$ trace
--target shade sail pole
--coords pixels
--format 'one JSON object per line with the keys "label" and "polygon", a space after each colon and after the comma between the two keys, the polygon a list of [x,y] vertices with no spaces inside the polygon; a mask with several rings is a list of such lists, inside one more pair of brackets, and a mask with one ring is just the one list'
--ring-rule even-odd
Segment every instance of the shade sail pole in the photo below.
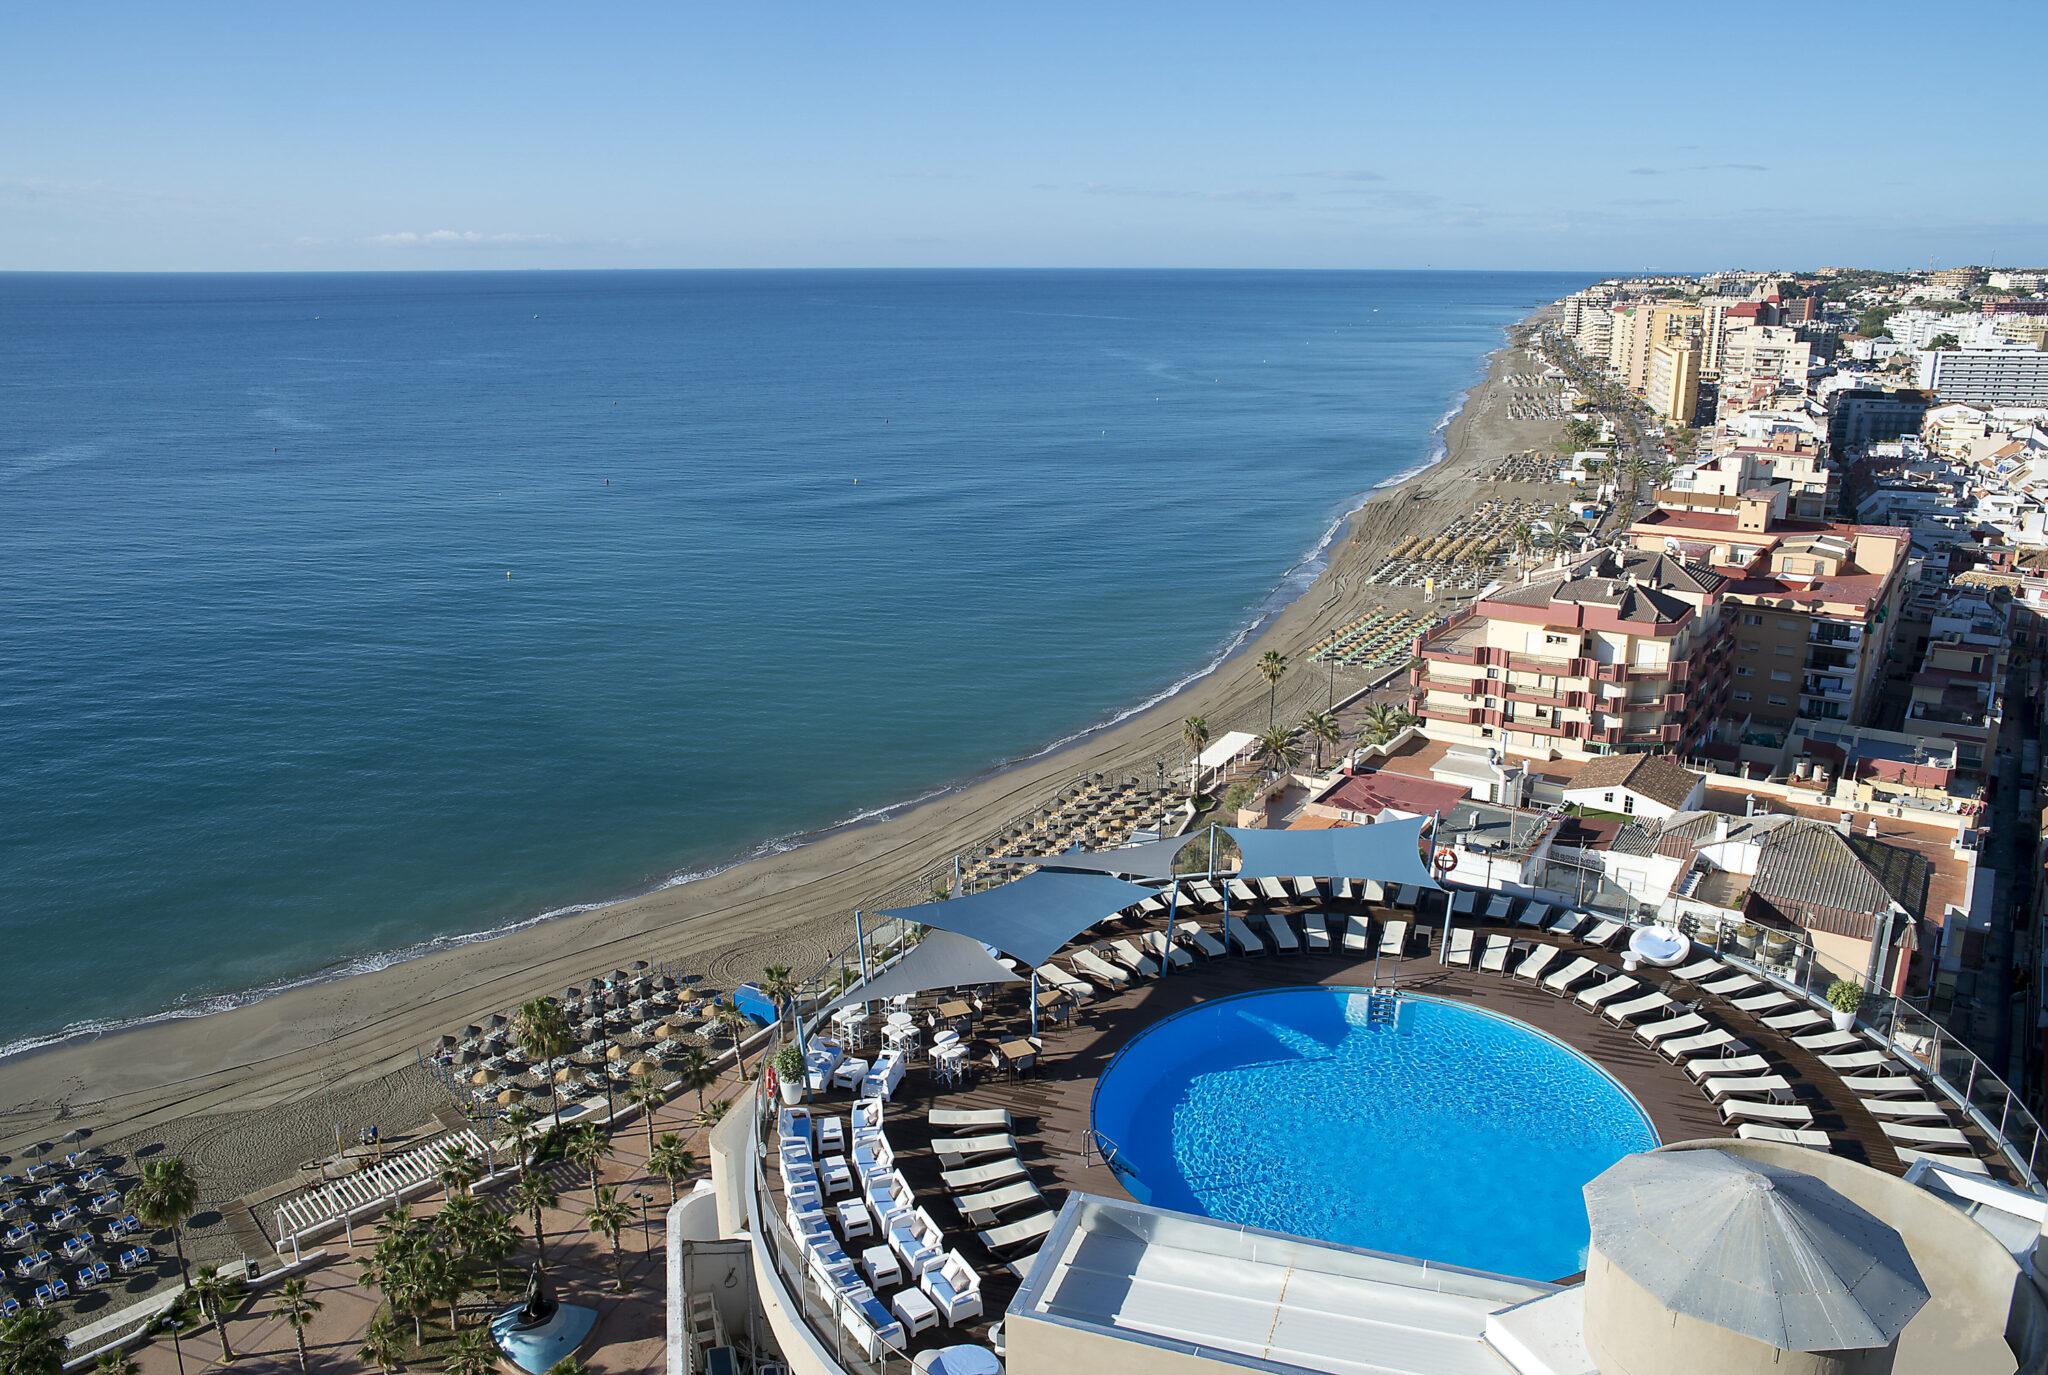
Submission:
{"label": "shade sail pole", "polygon": [[861,977],[863,984],[867,982],[870,976],[867,951],[862,923],[862,914],[860,909],[854,909],[853,916],[856,934],[856,944]]}

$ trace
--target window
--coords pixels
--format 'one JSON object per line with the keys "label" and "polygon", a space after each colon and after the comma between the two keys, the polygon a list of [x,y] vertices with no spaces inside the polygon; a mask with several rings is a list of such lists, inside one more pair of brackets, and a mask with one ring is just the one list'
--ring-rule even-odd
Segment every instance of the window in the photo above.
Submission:
{"label": "window", "polygon": [[1547,645],[1562,645],[1570,643],[1570,637],[1554,634],[1546,634],[1543,642]]}
{"label": "window", "polygon": [[1737,676],[1742,677],[1755,677],[1755,671],[1753,667],[1747,666],[1737,666],[1735,671]]}
{"label": "window", "polygon": [[1740,702],[1749,702],[1753,696],[1748,690],[1736,690],[1731,695],[1733,700]]}
{"label": "window", "polygon": [[1800,623],[1797,619],[1781,617],[1778,620],[1778,628],[1782,630],[1795,631],[1800,628]]}
{"label": "window", "polygon": [[1773,695],[1767,698],[1768,705],[1782,707],[1788,705],[1787,698],[1783,696]]}
{"label": "window", "polygon": [[1761,615],[1752,613],[1745,613],[1742,618],[1742,623],[1746,625],[1759,626],[1763,625],[1763,618]]}
{"label": "window", "polygon": [[1751,653],[1759,652],[1761,647],[1759,641],[1742,641],[1741,646],[1743,651]]}
{"label": "window", "polygon": [[1791,681],[1791,676],[1790,672],[1785,670],[1773,669],[1771,672],[1771,680],[1775,682],[1787,682]]}
{"label": "window", "polygon": [[1796,650],[1793,646],[1779,645],[1774,648],[1774,655],[1782,657],[1789,657],[1795,654]]}
{"label": "window", "polygon": [[1603,801],[1609,804],[1613,803],[1615,799],[1615,795],[1611,790],[1603,795]]}
{"label": "window", "polygon": [[1625,793],[1623,797],[1623,810],[1625,814],[1633,814],[1633,793]]}

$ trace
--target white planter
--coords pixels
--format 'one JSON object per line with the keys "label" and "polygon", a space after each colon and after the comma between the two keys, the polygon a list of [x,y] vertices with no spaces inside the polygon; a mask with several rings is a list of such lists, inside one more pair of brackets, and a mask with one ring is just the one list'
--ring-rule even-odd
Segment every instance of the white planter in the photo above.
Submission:
{"label": "white planter", "polygon": [[804,1095],[804,1087],[801,1079],[779,1078],[779,1091],[783,1104],[791,1107],[801,1105]]}
{"label": "white planter", "polygon": [[1847,1032],[1852,1030],[1857,1016],[1857,1012],[1831,1009],[1831,1017],[1834,1028],[1838,1031]]}

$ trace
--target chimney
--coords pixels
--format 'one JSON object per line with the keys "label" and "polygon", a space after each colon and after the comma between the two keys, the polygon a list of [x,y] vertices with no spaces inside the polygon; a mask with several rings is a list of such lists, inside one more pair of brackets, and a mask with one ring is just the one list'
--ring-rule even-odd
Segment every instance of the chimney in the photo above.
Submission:
{"label": "chimney", "polygon": [[1730,832],[1730,823],[1726,815],[1719,815],[1716,820],[1713,839],[1717,842],[1724,842],[1728,840]]}

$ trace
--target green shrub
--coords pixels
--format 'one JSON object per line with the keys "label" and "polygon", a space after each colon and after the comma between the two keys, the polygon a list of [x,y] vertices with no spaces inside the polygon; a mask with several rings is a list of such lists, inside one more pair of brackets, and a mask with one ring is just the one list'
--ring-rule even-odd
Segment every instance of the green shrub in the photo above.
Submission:
{"label": "green shrub", "polygon": [[1837,980],[1828,987],[1825,994],[1826,1000],[1835,1010],[1852,1014],[1860,1010],[1863,1000],[1863,991],[1860,985],[1850,980]]}

